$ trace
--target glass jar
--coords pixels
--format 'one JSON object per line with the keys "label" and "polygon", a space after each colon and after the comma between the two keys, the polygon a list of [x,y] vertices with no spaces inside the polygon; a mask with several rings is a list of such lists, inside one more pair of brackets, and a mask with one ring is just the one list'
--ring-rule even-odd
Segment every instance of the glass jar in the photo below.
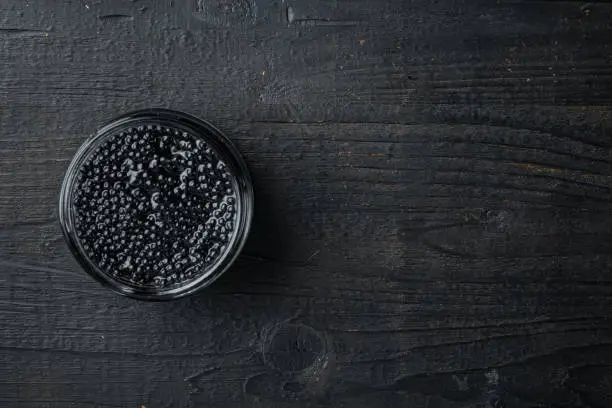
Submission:
{"label": "glass jar", "polygon": [[179,298],[195,292],[209,285],[226,271],[237,258],[246,241],[252,220],[254,203],[252,182],[246,165],[233,143],[210,123],[181,112],[162,109],[149,109],[126,114],[105,125],[82,145],[71,162],[62,186],[59,207],[60,224],[71,251],[87,273],[117,293],[141,300],[166,300]]}

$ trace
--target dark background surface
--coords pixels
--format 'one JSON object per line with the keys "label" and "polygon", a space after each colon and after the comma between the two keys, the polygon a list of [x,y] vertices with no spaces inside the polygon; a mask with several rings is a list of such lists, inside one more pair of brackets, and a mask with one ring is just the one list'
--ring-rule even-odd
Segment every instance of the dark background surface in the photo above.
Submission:
{"label": "dark background surface", "polygon": [[[208,0],[62,1],[2,0],[0,7],[0,407],[319,407],[561,407],[606,408],[612,406],[612,274],[612,5],[606,2],[490,0]],[[173,303],[144,303],[116,296],[83,273],[66,248],[57,221],[57,200],[62,177],[77,147],[103,123],[126,111],[155,106],[183,110],[212,121],[237,143],[252,171],[256,189],[256,216],[251,237],[237,265],[209,290]]]}

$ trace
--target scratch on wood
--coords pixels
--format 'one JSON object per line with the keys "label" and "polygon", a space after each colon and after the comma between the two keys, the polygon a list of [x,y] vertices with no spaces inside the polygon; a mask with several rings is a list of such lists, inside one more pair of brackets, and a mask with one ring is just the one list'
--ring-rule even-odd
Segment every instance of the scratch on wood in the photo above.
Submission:
{"label": "scratch on wood", "polygon": [[313,261],[311,260],[320,253],[320,250],[317,250],[313,252],[314,253],[310,255],[306,262],[309,263],[307,262]]}
{"label": "scratch on wood", "polygon": [[106,14],[108,15],[103,15],[99,16],[99,19],[104,21],[105,20],[133,20],[133,17],[129,15],[123,14]]}
{"label": "scratch on wood", "polygon": [[358,25],[359,21],[345,20],[339,20],[324,18],[296,18],[295,10],[291,7],[286,7],[286,18],[290,25],[291,24],[306,26],[354,26]]}
{"label": "scratch on wood", "polygon": [[280,264],[284,264],[288,266],[307,266],[307,263],[299,261],[295,261],[282,259],[273,258],[245,253],[241,254],[242,259],[243,258],[255,261],[264,262],[276,263]]}
{"label": "scratch on wood", "polygon": [[357,26],[359,24],[357,21],[343,20],[318,19],[317,19],[296,19],[292,20],[293,24],[304,26],[317,26],[340,27],[344,26],[349,27]]}
{"label": "scratch on wood", "polygon": [[350,157],[386,157],[387,155],[388,154],[380,153],[361,153],[345,152],[341,152],[340,151],[339,156]]}
{"label": "scratch on wood", "polygon": [[510,165],[517,167],[526,169],[534,172],[541,173],[545,172],[548,173],[558,173],[563,172],[563,170],[559,168],[544,166],[531,163],[510,163]]}
{"label": "scratch on wood", "polygon": [[19,28],[0,28],[0,38],[18,38],[41,37],[48,37],[48,31],[44,30],[25,29]]}
{"label": "scratch on wood", "polygon": [[203,369],[184,378],[184,381],[194,381],[212,374],[221,370],[221,367],[211,367],[213,368]]}

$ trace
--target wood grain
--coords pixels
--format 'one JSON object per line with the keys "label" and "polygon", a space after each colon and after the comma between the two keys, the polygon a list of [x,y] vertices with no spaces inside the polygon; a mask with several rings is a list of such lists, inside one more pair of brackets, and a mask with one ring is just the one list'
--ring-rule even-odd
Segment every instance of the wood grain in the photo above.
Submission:
{"label": "wood grain", "polygon": [[[404,407],[554,407],[605,408],[612,400],[611,252],[612,210],[612,6],[608,2],[540,1],[361,0],[313,1],[294,0],[58,1],[21,2],[9,0],[0,5],[0,387],[1,407]],[[57,200],[63,175],[76,148],[105,121],[129,110],[155,106],[184,110],[212,121],[236,142],[249,164],[256,187],[256,215],[251,238],[236,266],[208,291],[176,302],[152,304],[122,299],[96,284],[81,271],[67,250],[57,223]]]}

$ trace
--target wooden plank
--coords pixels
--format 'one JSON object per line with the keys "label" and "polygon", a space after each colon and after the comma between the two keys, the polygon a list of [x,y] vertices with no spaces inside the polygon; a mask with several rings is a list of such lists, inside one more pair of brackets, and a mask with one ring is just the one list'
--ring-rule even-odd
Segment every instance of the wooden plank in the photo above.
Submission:
{"label": "wooden plank", "polygon": [[[609,404],[612,379],[610,253],[612,171],[610,46],[612,5],[604,2],[522,1],[495,3],[480,1],[251,1],[15,2],[0,5],[0,363],[0,406],[15,407],[201,407],[300,407],[353,405],[359,407],[605,407]],[[98,286],[79,269],[63,242],[57,222],[57,199],[63,174],[77,147],[101,124],[124,111],[153,106],[182,109],[212,121],[237,142],[254,176],[257,208],[252,236],[236,266],[208,291],[173,303],[149,304],[121,298]]]}

